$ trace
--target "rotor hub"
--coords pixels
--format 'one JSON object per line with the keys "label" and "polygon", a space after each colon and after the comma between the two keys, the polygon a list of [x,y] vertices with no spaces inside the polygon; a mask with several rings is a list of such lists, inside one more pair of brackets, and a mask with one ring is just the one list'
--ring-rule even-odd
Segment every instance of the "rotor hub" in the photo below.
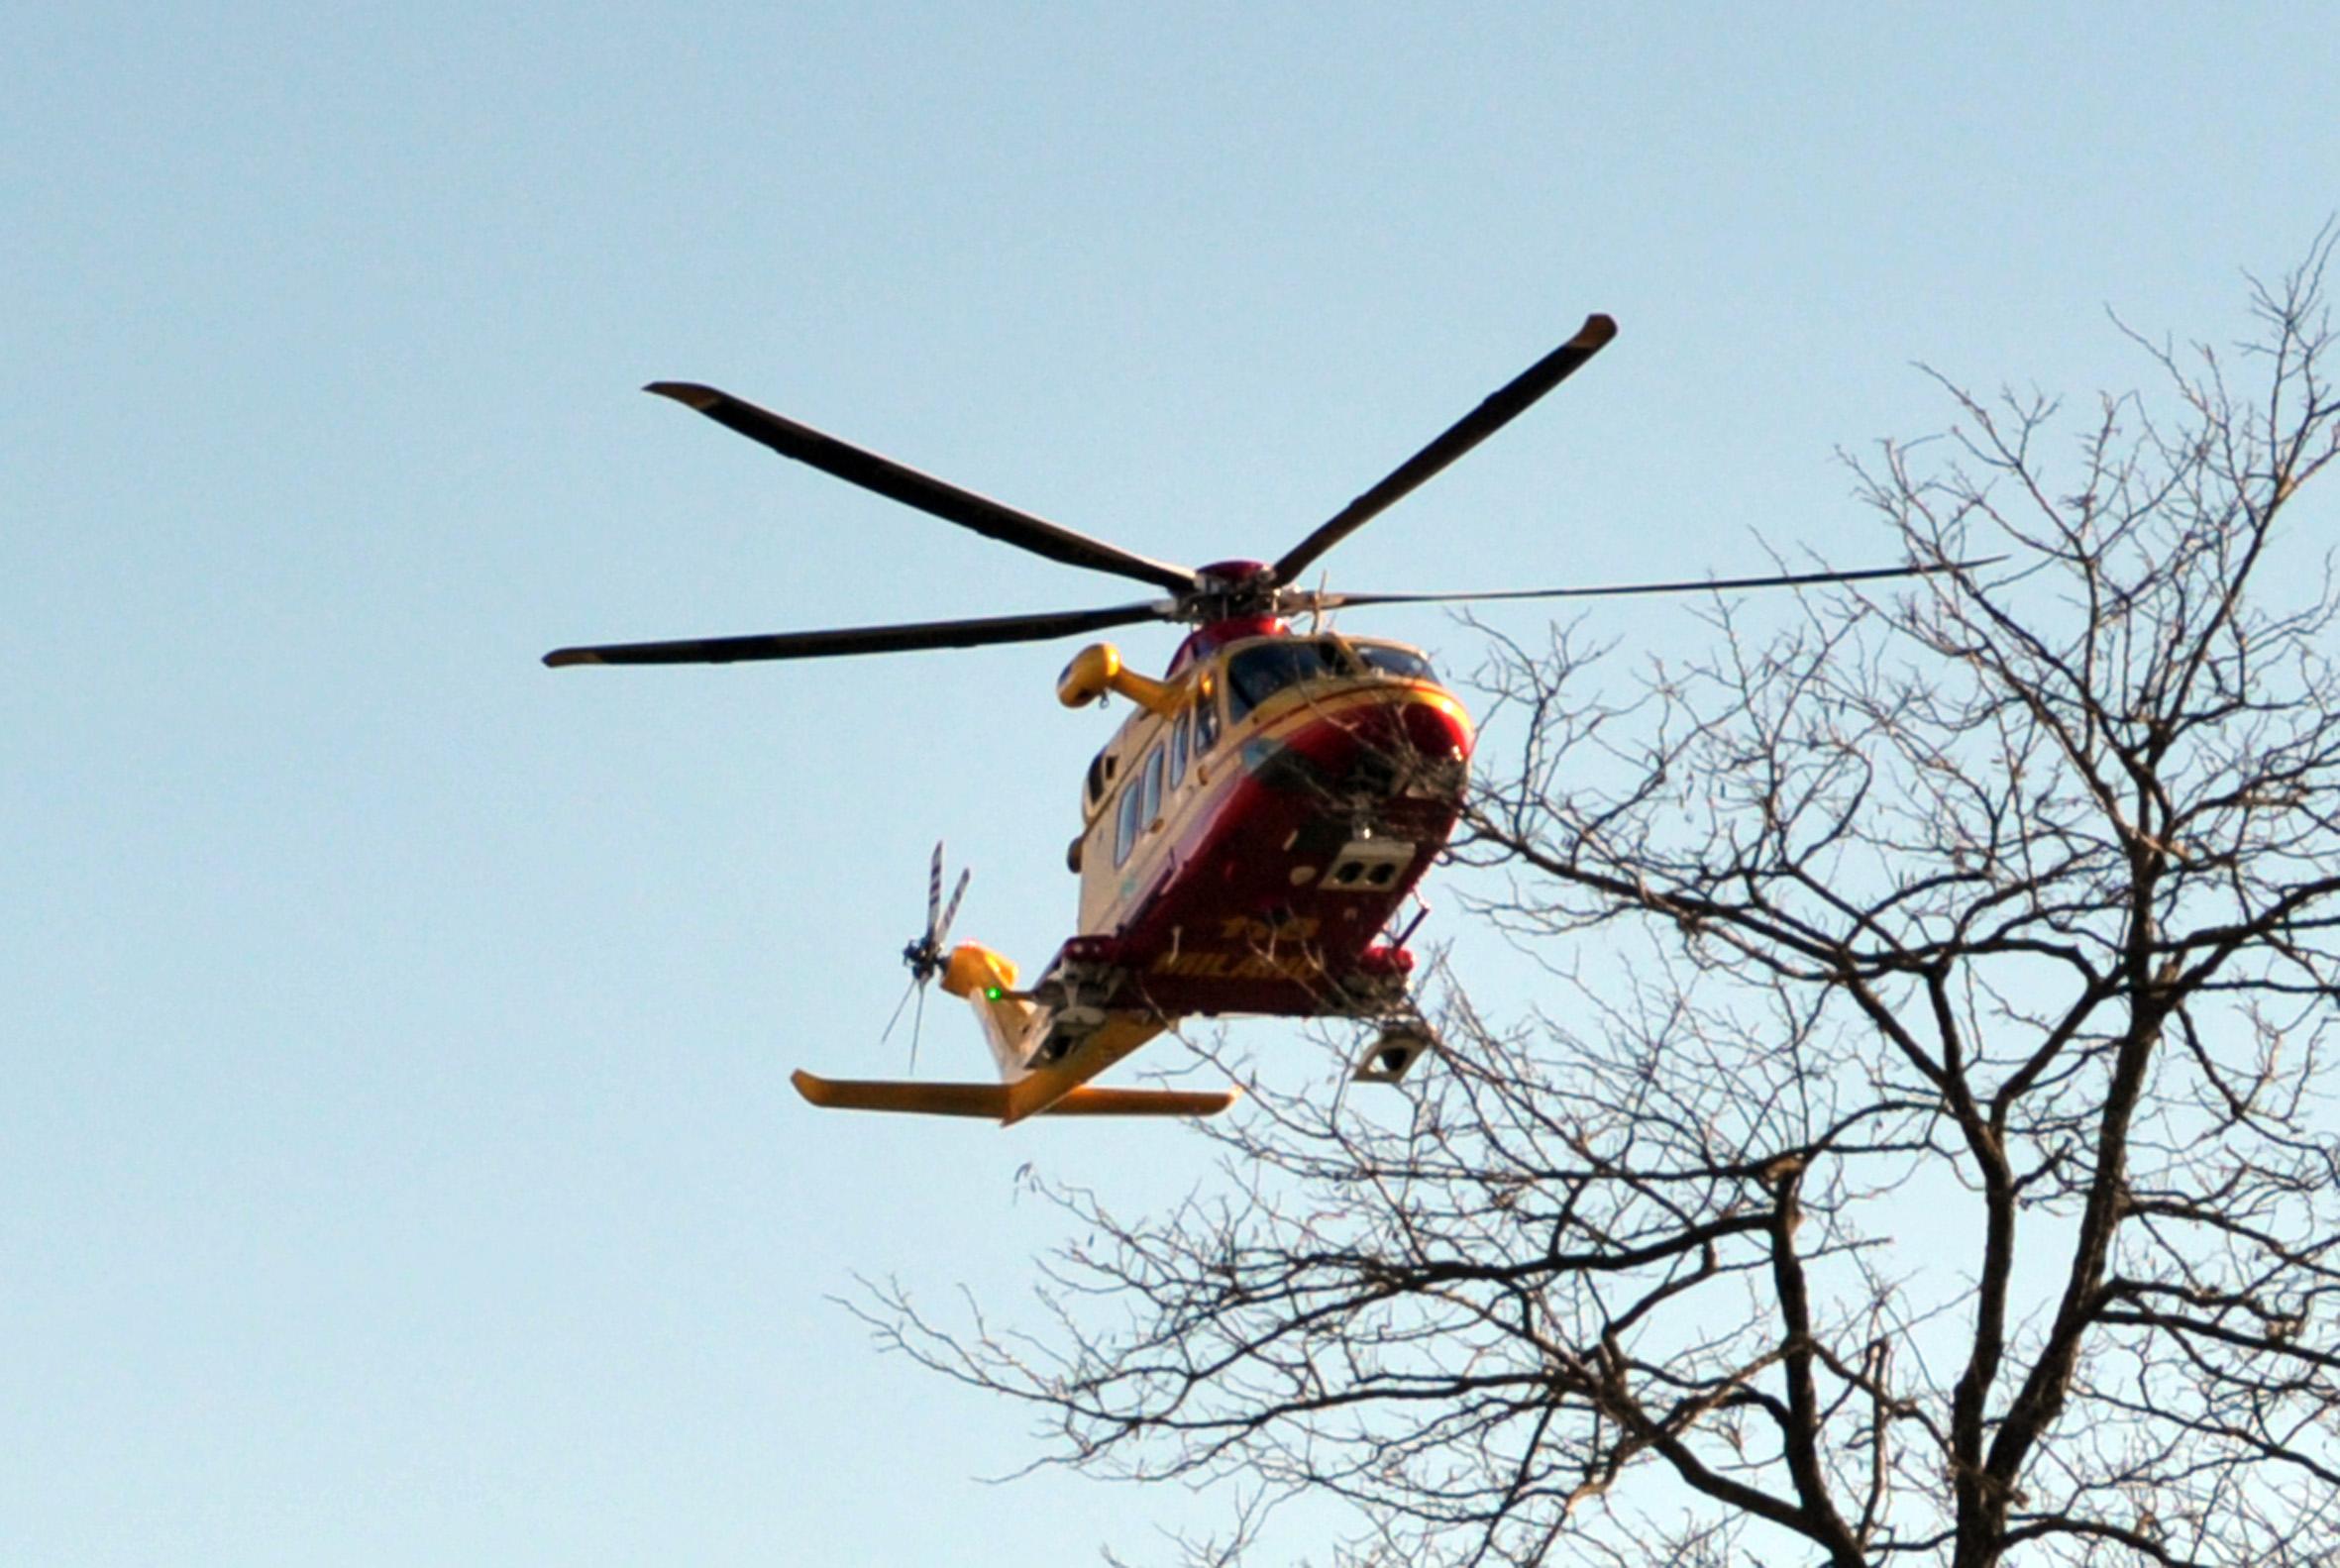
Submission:
{"label": "rotor hub", "polygon": [[1279,588],[1271,566],[1254,560],[1230,560],[1206,565],[1196,570],[1196,587],[1179,597],[1178,618],[1197,625],[1206,625],[1233,618],[1274,612]]}

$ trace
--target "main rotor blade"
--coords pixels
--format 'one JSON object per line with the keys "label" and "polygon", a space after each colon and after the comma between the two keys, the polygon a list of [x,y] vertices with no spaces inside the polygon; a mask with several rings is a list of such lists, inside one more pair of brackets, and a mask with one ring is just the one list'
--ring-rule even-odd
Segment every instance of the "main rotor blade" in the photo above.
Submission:
{"label": "main rotor blade", "polygon": [[756,442],[827,473],[984,535],[1068,565],[1122,575],[1184,593],[1196,587],[1196,574],[1187,568],[1142,557],[964,489],[712,388],[691,382],[651,382],[645,390],[677,400]]}
{"label": "main rotor blade", "polygon": [[544,656],[545,665],[556,668],[577,665],[661,665],[808,659],[1047,640],[1139,621],[1166,618],[1171,605],[1161,601],[1096,609],[935,622],[719,638],[562,648]]}
{"label": "main rotor blade", "polygon": [[1277,584],[1290,583],[1328,551],[1514,419],[1578,368],[1617,336],[1616,323],[1604,313],[1589,316],[1578,333],[1498,391],[1307,537],[1273,565],[1272,574]]}
{"label": "main rotor blade", "polygon": [[1865,569],[1650,583],[1475,592],[1435,593],[1354,593],[1332,592],[1307,595],[1301,609],[1334,610],[1347,607],[1392,604],[1564,598],[1722,591],[1783,586],[1800,586],[1923,576],[1949,571],[1986,566],[2003,556],[1980,560],[1912,567]]}

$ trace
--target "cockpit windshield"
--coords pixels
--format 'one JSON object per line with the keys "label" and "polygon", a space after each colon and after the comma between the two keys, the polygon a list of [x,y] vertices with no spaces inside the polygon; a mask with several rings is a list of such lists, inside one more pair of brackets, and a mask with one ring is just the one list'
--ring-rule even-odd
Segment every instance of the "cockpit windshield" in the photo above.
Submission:
{"label": "cockpit windshield", "polygon": [[1436,678],[1429,661],[1417,651],[1399,645],[1371,642],[1356,642],[1348,646],[1371,672],[1406,679],[1436,683]]}
{"label": "cockpit windshield", "polygon": [[1283,638],[1237,649],[1225,666],[1230,720],[1236,720],[1277,692],[1303,681],[1379,675],[1412,680],[1435,681],[1436,678],[1427,660],[1413,650],[1387,643],[1354,643],[1330,637],[1314,639]]}
{"label": "cockpit windshield", "polygon": [[1277,692],[1302,681],[1347,675],[1351,671],[1336,645],[1329,640],[1280,639],[1239,649],[1227,663],[1227,684],[1230,718],[1239,720],[1245,713]]}

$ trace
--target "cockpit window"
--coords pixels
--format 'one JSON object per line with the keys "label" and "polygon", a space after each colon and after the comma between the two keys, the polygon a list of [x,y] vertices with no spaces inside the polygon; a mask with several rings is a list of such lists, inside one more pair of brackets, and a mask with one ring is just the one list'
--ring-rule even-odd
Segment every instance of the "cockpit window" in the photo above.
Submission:
{"label": "cockpit window", "polygon": [[1377,675],[1436,683],[1436,674],[1427,659],[1410,648],[1388,643],[1350,641],[1331,637],[1312,639],[1281,639],[1238,649],[1225,666],[1229,721],[1238,721],[1251,709],[1288,686],[1310,679]]}
{"label": "cockpit window", "polygon": [[1230,721],[1239,721],[1248,711],[1278,691],[1304,680],[1347,675],[1350,668],[1341,656],[1338,645],[1328,640],[1282,639],[1239,649],[1226,664],[1226,680]]}
{"label": "cockpit window", "polygon": [[1392,644],[1372,643],[1353,643],[1350,647],[1368,669],[1374,672],[1406,679],[1436,682],[1436,675],[1428,660],[1413,650]]}

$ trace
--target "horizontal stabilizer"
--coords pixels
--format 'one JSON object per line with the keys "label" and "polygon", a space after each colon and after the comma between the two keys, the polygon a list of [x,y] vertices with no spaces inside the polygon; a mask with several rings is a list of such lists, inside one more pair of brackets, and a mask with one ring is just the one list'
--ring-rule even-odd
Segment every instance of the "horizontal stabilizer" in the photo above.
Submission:
{"label": "horizontal stabilizer", "polygon": [[[822,1107],[990,1118],[1006,1121],[1010,1109],[1009,1085],[828,1080],[800,1070],[793,1075],[793,1083],[805,1100]],[[1041,1113],[1051,1115],[1148,1115],[1203,1116],[1225,1110],[1238,1097],[1237,1091],[1186,1092],[1083,1086],[1070,1091]]]}
{"label": "horizontal stabilizer", "polygon": [[815,1105],[832,1108],[890,1111],[1001,1119],[1009,1107],[1007,1086],[995,1084],[941,1084],[888,1081],[829,1081],[798,1069],[792,1080],[801,1097]]}
{"label": "horizontal stabilizer", "polygon": [[1239,1091],[1186,1092],[1085,1086],[1075,1089],[1038,1114],[1049,1115],[1147,1115],[1212,1116],[1229,1107],[1239,1097]]}

